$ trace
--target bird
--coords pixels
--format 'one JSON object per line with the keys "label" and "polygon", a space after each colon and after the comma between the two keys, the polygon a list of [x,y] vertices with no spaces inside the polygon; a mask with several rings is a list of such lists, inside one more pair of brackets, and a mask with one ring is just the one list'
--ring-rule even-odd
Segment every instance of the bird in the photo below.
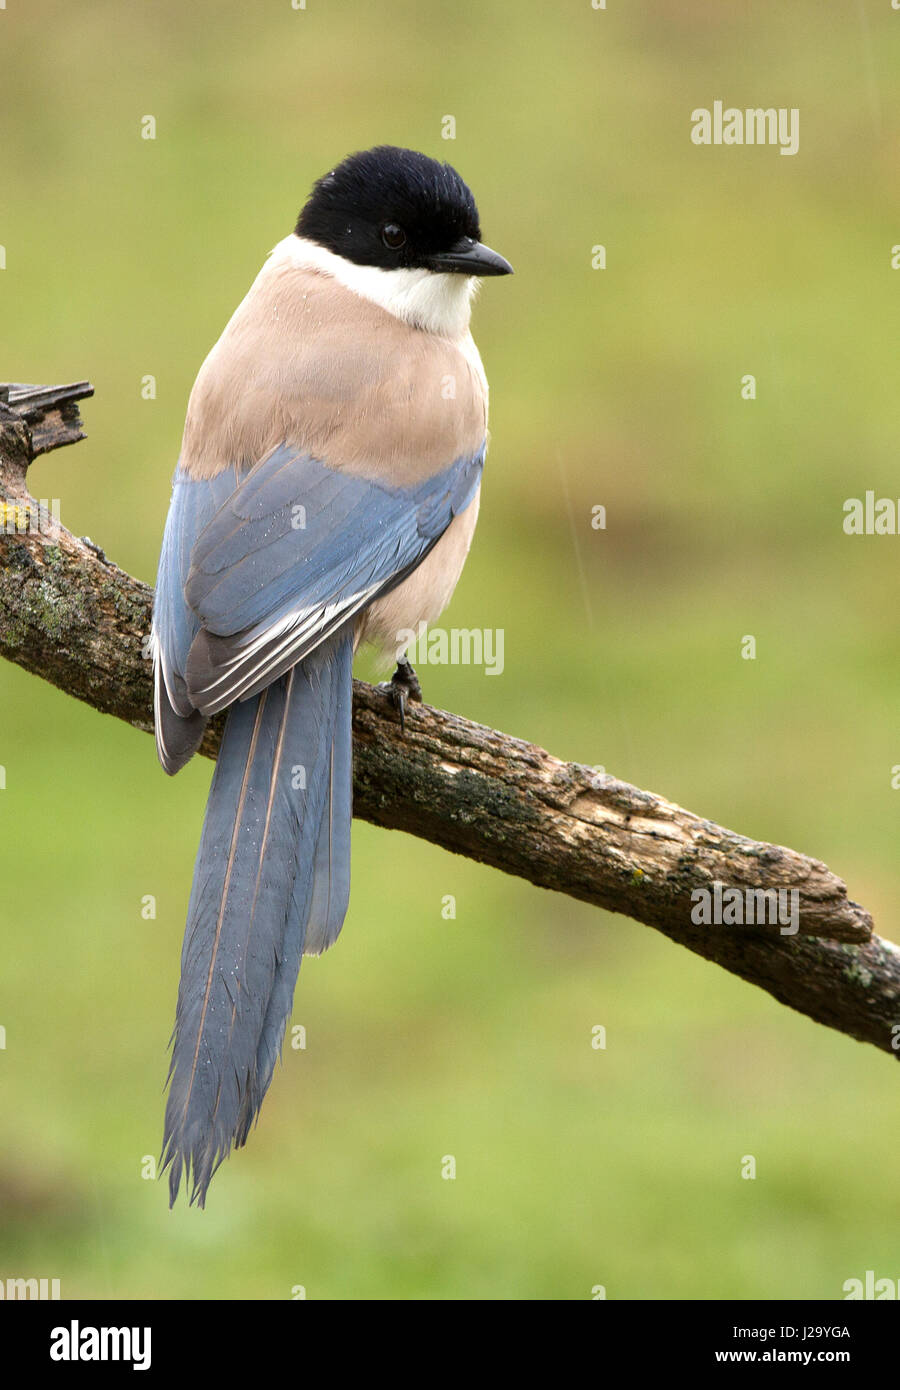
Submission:
{"label": "bird", "polygon": [[191,390],[160,555],[151,629],[156,747],[164,772],[175,775],[199,748],[209,719],[227,710],[197,854],[187,913],[169,1074],[160,1174],[168,1170],[170,1207],[183,1181],[191,1203],[204,1207],[211,1178],[231,1151],[244,1145],[272,1079],[289,1017],[302,956],[325,952],[340,933],[349,902],[352,799],[352,663],[362,642],[397,660],[393,679],[384,688],[405,729],[408,702],[422,697],[417,677],[397,639],[437,619],[452,596],[473,539],[487,445],[488,385],[469,322],[480,280],[512,273],[510,262],[482,242],[478,210],[471,190],[453,166],[414,150],[382,145],[350,155],[315,182],[292,232],[276,245],[203,363]]}

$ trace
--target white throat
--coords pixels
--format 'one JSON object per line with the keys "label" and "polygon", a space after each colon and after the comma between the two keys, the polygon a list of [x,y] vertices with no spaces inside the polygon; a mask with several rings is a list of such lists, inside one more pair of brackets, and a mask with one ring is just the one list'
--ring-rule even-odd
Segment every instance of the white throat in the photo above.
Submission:
{"label": "white throat", "polygon": [[390,269],[356,264],[307,239],[292,233],[273,248],[271,259],[318,271],[331,276],[343,286],[383,308],[397,317],[422,329],[450,339],[462,339],[468,332],[473,298],[479,284],[476,277],[450,273],[438,273],[423,269]]}

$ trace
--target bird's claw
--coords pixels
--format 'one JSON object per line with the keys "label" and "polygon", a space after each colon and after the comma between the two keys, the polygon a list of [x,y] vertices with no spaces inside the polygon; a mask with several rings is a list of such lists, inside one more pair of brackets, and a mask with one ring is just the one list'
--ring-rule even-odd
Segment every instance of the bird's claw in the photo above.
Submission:
{"label": "bird's claw", "polygon": [[397,667],[390,681],[379,685],[378,689],[388,697],[400,716],[401,733],[405,735],[405,718],[407,705],[410,701],[422,702],[422,691],[417,675],[409,662],[405,658],[398,661]]}

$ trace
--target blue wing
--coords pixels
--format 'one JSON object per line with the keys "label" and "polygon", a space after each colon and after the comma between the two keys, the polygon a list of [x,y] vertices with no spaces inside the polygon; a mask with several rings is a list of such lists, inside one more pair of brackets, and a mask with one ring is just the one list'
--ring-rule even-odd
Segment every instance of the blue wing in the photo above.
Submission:
{"label": "blue wing", "polygon": [[484,449],[412,487],[391,487],[337,470],[284,445],[252,469],[196,536],[183,595],[196,629],[182,670],[189,704],[206,717],[265,688],[371,601],[394,587],[419,565],[456,516],[473,501],[482,475]]}
{"label": "blue wing", "polygon": [[153,643],[155,690],[155,725],[158,757],[165,770],[173,775],[187,762],[199,745],[207,721],[195,708],[188,695],[184,674],[189,649],[200,628],[199,621],[189,608],[184,595],[194,541],[234,490],[238,482],[236,472],[230,469],[209,480],[197,481],[189,479],[178,469],[175,475],[161,553],[153,605]]}
{"label": "blue wing", "polygon": [[210,480],[195,480],[177,470],[160,562],[154,610],[157,742],[160,760],[167,771],[176,772],[197,748],[208,716],[265,688],[374,599],[394,587],[418,566],[453,520],[472,502],[481,481],[485,448],[412,487],[393,487],[329,468],[326,464],[285,444],[240,478],[230,469]]}

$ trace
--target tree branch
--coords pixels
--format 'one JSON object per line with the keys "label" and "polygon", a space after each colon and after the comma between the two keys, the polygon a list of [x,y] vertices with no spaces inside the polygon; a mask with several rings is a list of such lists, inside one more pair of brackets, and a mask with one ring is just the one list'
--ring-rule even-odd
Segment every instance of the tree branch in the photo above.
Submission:
{"label": "tree branch", "polygon": [[[741,837],[658,796],[577,764],[564,763],[538,747],[423,704],[411,706],[403,737],[394,710],[378,688],[354,681],[354,814],[381,826],[407,831],[467,857],[652,926],[680,944],[768,991],[774,998],[837,1030],[893,1053],[894,1027],[900,1035],[900,950],[872,935],[871,916],[847,897],[845,885],[825,865],[793,850]],[[152,686],[148,644],[152,591],[108,560],[89,540],[75,538],[27,493],[27,468],[36,454],[82,438],[77,401],[93,393],[87,382],[70,387],[0,387],[0,653],[97,709],[152,732]],[[799,934],[782,934],[778,927],[702,926],[692,921],[692,892],[716,887],[797,891]],[[221,733],[222,717],[211,722],[200,751],[215,758]]]}

